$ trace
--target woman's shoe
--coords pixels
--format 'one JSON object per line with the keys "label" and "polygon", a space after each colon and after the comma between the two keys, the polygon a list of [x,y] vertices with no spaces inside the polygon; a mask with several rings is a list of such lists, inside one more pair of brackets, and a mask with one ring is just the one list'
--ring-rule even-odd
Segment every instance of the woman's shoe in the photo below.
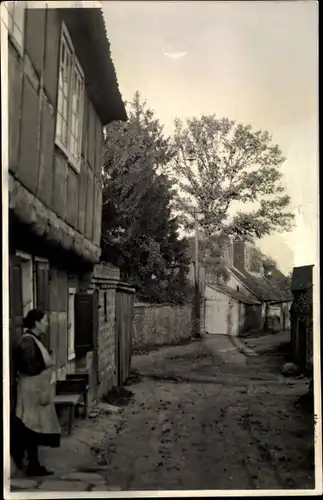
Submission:
{"label": "woman's shoe", "polygon": [[20,455],[19,457],[15,455],[11,454],[11,457],[16,467],[19,471],[22,471],[23,469],[23,459]]}
{"label": "woman's shoe", "polygon": [[54,472],[48,470],[43,466],[38,466],[36,467],[28,467],[26,473],[26,475],[35,477],[40,476],[49,476],[54,474]]}

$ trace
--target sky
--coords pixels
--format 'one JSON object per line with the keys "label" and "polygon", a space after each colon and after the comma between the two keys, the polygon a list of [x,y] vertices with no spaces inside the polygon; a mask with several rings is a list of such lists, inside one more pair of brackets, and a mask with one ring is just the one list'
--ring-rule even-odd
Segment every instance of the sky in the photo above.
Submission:
{"label": "sky", "polygon": [[[268,131],[282,150],[287,160],[282,168],[286,190],[291,198],[291,205],[296,217],[296,226],[292,232],[272,235],[259,241],[260,248],[278,261],[283,271],[287,272],[295,265],[315,264],[318,258],[318,37],[318,4],[314,0],[281,2],[229,2],[211,1],[170,2],[152,1],[103,1],[103,11],[121,92],[125,100],[130,100],[137,89],[165,126],[165,132],[171,133],[175,117],[183,119],[204,114],[215,114]],[[184,57],[173,59],[166,54],[185,53]]]}

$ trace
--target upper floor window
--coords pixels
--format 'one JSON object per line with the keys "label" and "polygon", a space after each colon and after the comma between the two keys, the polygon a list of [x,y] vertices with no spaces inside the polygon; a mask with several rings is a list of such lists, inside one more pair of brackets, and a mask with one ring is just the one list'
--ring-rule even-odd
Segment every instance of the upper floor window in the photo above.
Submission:
{"label": "upper floor window", "polygon": [[56,140],[59,146],[61,147],[73,166],[79,171],[80,169],[82,134],[83,109],[84,105],[84,79],[83,72],[77,59],[69,34],[63,24],[61,39],[59,74],[57,112],[56,125]]}
{"label": "upper floor window", "polygon": [[22,52],[23,48],[24,36],[25,12],[25,1],[7,1],[8,21],[8,30],[18,49]]}

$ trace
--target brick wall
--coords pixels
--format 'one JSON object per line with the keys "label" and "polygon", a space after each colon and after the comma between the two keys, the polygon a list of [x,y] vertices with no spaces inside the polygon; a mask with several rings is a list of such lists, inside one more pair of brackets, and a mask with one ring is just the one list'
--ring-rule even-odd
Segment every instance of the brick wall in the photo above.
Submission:
{"label": "brick wall", "polygon": [[102,288],[99,292],[99,322],[98,345],[98,370],[99,380],[98,395],[105,394],[110,390],[115,383],[115,310],[115,302],[116,292],[115,288]]}
{"label": "brick wall", "polygon": [[143,347],[150,347],[162,345],[176,344],[191,338],[192,330],[192,305],[188,304],[181,306],[171,305],[165,304],[161,305],[143,304],[135,304],[134,325],[133,350],[139,349]]}

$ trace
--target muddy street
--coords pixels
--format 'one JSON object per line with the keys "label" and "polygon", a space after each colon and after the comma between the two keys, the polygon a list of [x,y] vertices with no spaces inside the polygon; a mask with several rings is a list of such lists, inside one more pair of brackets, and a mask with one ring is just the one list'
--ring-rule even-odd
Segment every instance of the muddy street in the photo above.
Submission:
{"label": "muddy street", "polygon": [[112,440],[106,439],[100,449],[100,463],[105,465],[105,478],[108,484],[117,485],[124,490],[223,489],[303,489],[314,487],[314,472],[311,466],[313,443],[313,430],[312,417],[295,408],[294,402],[307,388],[306,382],[294,379],[288,380],[280,375],[281,356],[269,349],[256,356],[245,356],[234,347],[226,336],[208,336],[203,341],[184,346],[165,348],[148,354],[134,357],[132,367],[141,376],[126,388],[134,395],[124,407],[123,419],[116,437]]}

